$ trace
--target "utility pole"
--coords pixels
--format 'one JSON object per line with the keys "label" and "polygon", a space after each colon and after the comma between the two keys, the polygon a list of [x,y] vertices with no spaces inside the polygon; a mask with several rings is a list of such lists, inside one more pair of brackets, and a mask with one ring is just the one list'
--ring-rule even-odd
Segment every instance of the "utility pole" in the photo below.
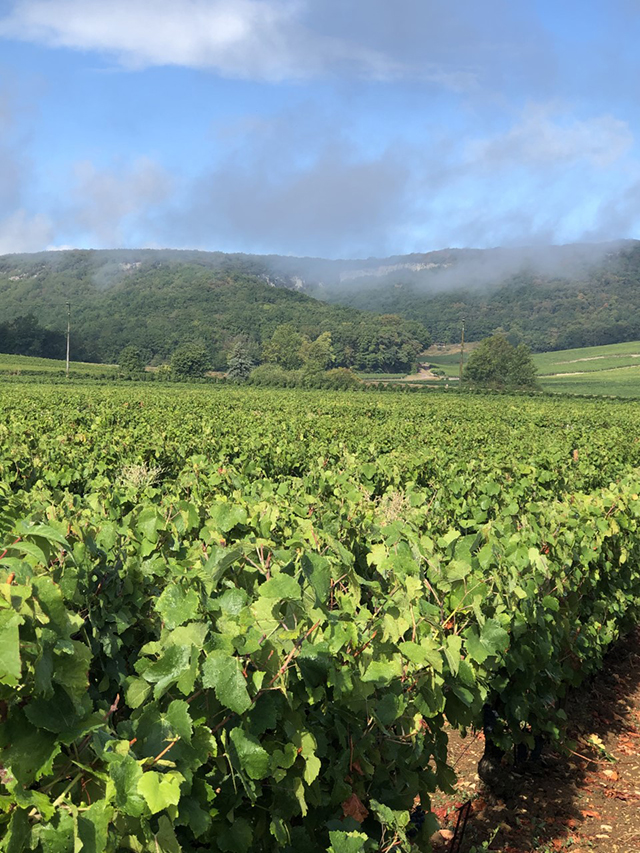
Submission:
{"label": "utility pole", "polygon": [[70,355],[70,302],[67,302],[67,317],[68,321],[67,326],[66,349],[66,378],[69,379]]}
{"label": "utility pole", "polygon": [[463,377],[463,371],[464,349],[465,323],[465,319],[463,317],[462,321],[461,336],[461,350],[460,355],[459,376],[459,380],[461,384]]}

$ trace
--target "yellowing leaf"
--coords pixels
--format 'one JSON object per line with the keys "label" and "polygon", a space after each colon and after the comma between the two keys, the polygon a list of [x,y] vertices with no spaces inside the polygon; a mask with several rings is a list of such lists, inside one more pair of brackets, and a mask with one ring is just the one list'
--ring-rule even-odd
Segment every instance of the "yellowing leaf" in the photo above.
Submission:
{"label": "yellowing leaf", "polygon": [[156,814],[171,805],[178,805],[180,798],[180,786],[184,779],[182,775],[174,771],[164,774],[149,770],[143,774],[138,783],[138,791],[144,798],[151,814]]}

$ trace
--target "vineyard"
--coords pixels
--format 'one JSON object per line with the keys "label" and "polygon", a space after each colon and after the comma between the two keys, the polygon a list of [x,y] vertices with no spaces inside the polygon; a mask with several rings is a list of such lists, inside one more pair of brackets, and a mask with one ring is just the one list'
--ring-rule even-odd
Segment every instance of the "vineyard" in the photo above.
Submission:
{"label": "vineyard", "polygon": [[46,386],[15,381],[0,388],[0,849],[6,851],[197,853],[426,851],[438,822],[429,812],[430,796],[453,785],[445,729],[489,728],[494,749],[527,751],[564,739],[566,694],[598,670],[609,646],[637,622],[640,611],[640,412],[635,404],[500,396],[360,394],[221,388]]}

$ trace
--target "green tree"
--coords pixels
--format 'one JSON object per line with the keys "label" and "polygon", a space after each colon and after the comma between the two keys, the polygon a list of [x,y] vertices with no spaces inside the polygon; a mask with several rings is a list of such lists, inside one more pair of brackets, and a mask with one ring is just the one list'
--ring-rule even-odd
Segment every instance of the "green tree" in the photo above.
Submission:
{"label": "green tree", "polygon": [[155,372],[155,379],[158,381],[167,381],[171,379],[171,368],[169,364],[163,363],[158,366]]}
{"label": "green tree", "polygon": [[200,344],[190,343],[186,343],[176,349],[171,356],[171,369],[172,377],[180,380],[184,380],[201,377],[203,376],[209,365],[209,357],[206,348]]}
{"label": "green tree", "polygon": [[491,337],[484,339],[471,355],[464,371],[464,378],[476,383],[490,385],[494,387],[508,387],[531,388],[536,386],[536,369],[526,345],[513,346],[502,334],[496,334]]}
{"label": "green tree", "polygon": [[300,352],[304,339],[291,323],[286,323],[278,326],[269,340],[263,345],[263,356],[265,362],[276,364],[287,370],[294,370],[300,368],[303,362]]}
{"label": "green tree", "polygon": [[[41,326],[33,312],[23,316],[17,317],[0,325],[0,352],[5,353],[60,359],[65,357],[66,339],[64,333],[47,329]],[[74,354],[77,358],[78,347],[74,346]]]}
{"label": "green tree", "polygon": [[254,363],[251,357],[248,338],[237,340],[230,353],[227,361],[228,365],[227,378],[234,381],[245,381],[248,377],[254,367]]}
{"label": "green tree", "polygon": [[537,386],[537,371],[529,349],[525,344],[519,344],[515,349],[512,358],[512,369],[511,374],[513,384],[518,387],[533,387]]}
{"label": "green tree", "polygon": [[324,332],[313,341],[305,340],[303,341],[299,351],[300,356],[303,362],[304,368],[307,372],[321,372],[329,369],[334,362],[335,358],[332,346],[332,337],[330,332]]}
{"label": "green tree", "polygon": [[119,375],[126,378],[134,378],[140,376],[144,371],[144,363],[139,349],[131,345],[124,348],[120,353],[118,361]]}

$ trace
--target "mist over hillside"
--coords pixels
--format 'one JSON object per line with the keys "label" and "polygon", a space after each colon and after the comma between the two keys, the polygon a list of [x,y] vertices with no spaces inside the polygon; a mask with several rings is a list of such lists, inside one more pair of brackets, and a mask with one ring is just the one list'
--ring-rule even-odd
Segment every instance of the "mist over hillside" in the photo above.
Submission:
{"label": "mist over hillside", "polygon": [[328,291],[333,298],[348,298],[355,290],[377,288],[381,283],[393,285],[401,281],[410,282],[427,293],[450,290],[497,287],[511,277],[520,273],[559,278],[578,278],[585,275],[596,266],[609,262],[635,246],[637,241],[627,240],[594,244],[573,244],[557,246],[500,247],[489,249],[469,249],[451,248],[425,253],[416,253],[386,257],[349,260],[328,260],[309,258],[293,258],[278,256],[253,256],[266,264],[273,275],[282,277],[282,283],[300,286],[307,290]]}
{"label": "mist over hillside", "polygon": [[[397,314],[427,329],[435,341],[450,342],[458,339],[463,318],[469,340],[477,340],[501,328],[514,342],[523,341],[536,350],[611,343],[640,337],[640,242],[628,240],[609,243],[479,249],[451,249],[378,258],[347,260],[164,249],[71,250],[0,256],[0,317],[8,319],[33,311],[48,328],[63,329],[67,299],[74,299],[76,309],[88,324],[110,304],[117,317],[127,304],[136,304],[135,316],[144,316],[145,303],[151,312],[157,303],[173,303],[172,317],[179,315],[179,306],[187,300],[193,323],[204,325],[215,312],[215,302],[206,290],[199,291],[187,282],[215,280],[221,299],[220,281],[234,280],[234,321],[225,336],[248,324],[235,317],[239,311],[255,325],[255,295],[249,292],[258,283],[319,300],[382,314]],[[114,353],[100,332],[101,352]],[[123,336],[110,321],[111,334],[119,343]],[[196,321],[200,299],[202,317]],[[144,336],[145,322],[138,330]],[[154,347],[160,349],[156,335]]]}

